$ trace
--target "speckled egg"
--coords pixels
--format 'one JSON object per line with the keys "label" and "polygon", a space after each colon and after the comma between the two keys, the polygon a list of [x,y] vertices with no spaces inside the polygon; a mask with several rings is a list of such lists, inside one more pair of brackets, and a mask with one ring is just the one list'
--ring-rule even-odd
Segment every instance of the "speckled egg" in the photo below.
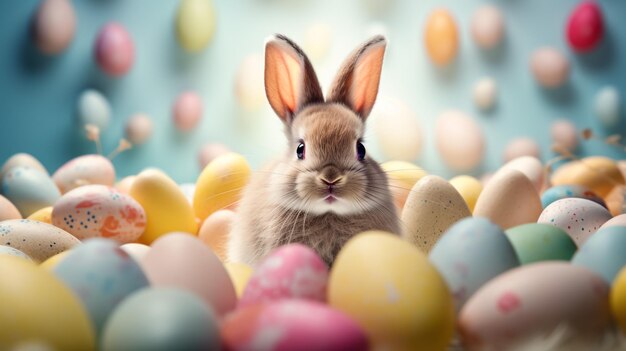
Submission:
{"label": "speckled egg", "polygon": [[23,258],[27,260],[32,261],[30,257],[21,251],[10,246],[0,245],[0,255],[8,255]]}
{"label": "speckled egg", "polygon": [[501,228],[484,218],[466,218],[461,220],[448,229],[432,249],[429,255],[430,260],[438,270],[446,281],[453,296],[457,312],[478,289],[488,281],[502,273],[520,265],[513,247]]}
{"label": "speckled egg", "polygon": [[514,249],[519,260],[522,265],[528,264],[540,261],[558,260],[569,261],[577,250],[577,247],[575,243],[566,232],[559,228],[551,225],[540,223],[528,223],[508,229],[506,234]]}
{"label": "speckled egg", "polygon": [[52,205],[58,200],[61,195],[58,188],[49,176],[36,169],[19,166],[14,167],[7,171],[3,178],[2,187],[2,192],[7,199],[12,202],[19,211],[23,217],[27,217],[39,209]]}
{"label": "speckled egg", "polygon": [[582,186],[576,185],[559,185],[548,188],[544,191],[541,196],[541,200],[543,208],[547,207],[554,202],[566,198],[580,198],[590,200],[597,203],[602,206],[606,208],[607,207],[604,200],[588,189]]}
{"label": "speckled egg", "polygon": [[55,172],[52,177],[57,186],[63,194],[78,187],[91,184],[98,184],[105,185],[110,187],[114,185],[115,179],[115,170],[111,162],[108,158],[95,154],[90,155],[86,155],[75,158],[66,163]]}
{"label": "speckled egg", "polygon": [[0,195],[0,221],[2,221],[12,219],[22,219],[22,217],[18,209],[7,199],[4,196]]}
{"label": "speckled egg", "polygon": [[608,157],[596,156],[590,156],[582,159],[569,162],[556,169],[552,175],[550,180],[553,185],[579,185],[587,188],[599,196],[605,198],[616,185],[625,185],[625,180],[616,162]]}
{"label": "speckled egg", "polygon": [[589,200],[577,198],[565,198],[554,202],[544,209],[537,222],[548,224],[561,228],[572,238],[579,248],[591,236],[607,221],[612,217],[608,210],[595,202]]}
{"label": "speckled egg", "polygon": [[29,154],[25,153],[17,153],[7,159],[0,170],[0,184],[5,173],[12,168],[19,166],[31,168],[38,170],[46,175],[50,175],[46,169],[36,158]]}
{"label": "speckled egg", "polygon": [[604,277],[609,284],[611,284],[619,271],[626,266],[626,227],[618,226],[600,229],[588,239],[572,259],[572,264],[586,267]]}
{"label": "speckled egg", "polygon": [[0,222],[0,245],[10,246],[24,252],[36,262],[41,262],[59,253],[68,250],[81,242],[77,238],[63,230],[52,225],[37,221],[25,219],[19,220],[9,220]]}

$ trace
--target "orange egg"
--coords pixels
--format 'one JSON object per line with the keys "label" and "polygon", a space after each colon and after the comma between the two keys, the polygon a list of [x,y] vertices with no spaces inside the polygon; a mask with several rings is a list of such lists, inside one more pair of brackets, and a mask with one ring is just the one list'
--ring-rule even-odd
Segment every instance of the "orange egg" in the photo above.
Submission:
{"label": "orange egg", "polygon": [[430,58],[437,66],[446,66],[454,59],[457,54],[459,43],[458,32],[456,23],[451,13],[446,9],[441,8],[436,10],[431,13],[427,20],[424,35],[424,39],[427,51]]}

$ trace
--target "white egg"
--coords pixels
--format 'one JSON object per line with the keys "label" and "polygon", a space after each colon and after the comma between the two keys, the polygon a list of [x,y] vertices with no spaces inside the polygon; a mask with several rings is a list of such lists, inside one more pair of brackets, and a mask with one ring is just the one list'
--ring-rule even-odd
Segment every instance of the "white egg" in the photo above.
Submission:
{"label": "white egg", "polygon": [[468,115],[461,111],[455,110],[449,110],[444,112],[437,118],[435,132],[436,142],[436,146],[445,163],[451,168],[457,171],[467,171],[473,169],[482,161],[484,156],[485,142],[483,133],[479,125]]}
{"label": "white egg", "polygon": [[106,129],[110,121],[111,112],[111,108],[109,103],[105,96],[104,96],[99,92],[89,88],[80,95],[78,103],[78,114],[80,125],[81,127],[90,124],[96,125],[98,127],[102,130]]}
{"label": "white egg", "polygon": [[[386,97],[381,97],[377,102],[373,109],[371,118],[378,143],[386,157],[390,159],[406,161],[416,161],[422,150],[423,138],[420,124],[417,116],[413,110],[403,101],[396,98]],[[397,141],[402,139],[402,144]]]}
{"label": "white egg", "polygon": [[619,123],[621,116],[621,100],[619,92],[615,87],[610,86],[606,86],[598,92],[595,98],[595,114],[605,127],[613,127]]}
{"label": "white egg", "polygon": [[484,77],[476,82],[473,89],[473,97],[475,105],[482,110],[487,110],[491,109],[495,105],[497,97],[497,87],[496,83],[493,79],[488,77]]}

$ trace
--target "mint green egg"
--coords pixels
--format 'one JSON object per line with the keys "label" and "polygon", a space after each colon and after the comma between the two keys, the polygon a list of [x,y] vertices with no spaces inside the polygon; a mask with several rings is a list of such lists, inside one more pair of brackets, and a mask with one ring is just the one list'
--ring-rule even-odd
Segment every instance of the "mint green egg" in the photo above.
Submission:
{"label": "mint green egg", "polygon": [[523,265],[535,262],[553,260],[558,260],[569,261],[577,250],[577,246],[567,233],[563,230],[557,227],[551,225],[539,223],[530,223],[517,226],[509,229],[505,232],[515,251],[521,264]]}

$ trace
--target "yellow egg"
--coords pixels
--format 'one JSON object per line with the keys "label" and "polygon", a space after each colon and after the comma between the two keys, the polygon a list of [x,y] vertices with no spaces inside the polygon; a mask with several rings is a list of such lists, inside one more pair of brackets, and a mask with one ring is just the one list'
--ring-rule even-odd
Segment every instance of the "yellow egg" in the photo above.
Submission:
{"label": "yellow egg", "polygon": [[595,156],[590,156],[577,161],[570,162],[560,167],[552,174],[551,180],[552,186],[561,185],[579,185],[587,188],[596,194],[601,197],[606,197],[616,185],[624,185],[625,181],[621,172],[615,161],[607,157]]}
{"label": "yellow egg", "polygon": [[57,254],[49,258],[40,264],[40,268],[41,267],[49,271],[51,271],[67,256],[70,251],[71,250],[67,250]]}
{"label": "yellow egg", "polygon": [[452,297],[444,281],[427,257],[419,249],[395,235],[378,231],[371,231],[360,234],[349,240],[340,252],[331,270],[328,287],[328,301],[331,306],[345,312],[362,326],[370,338],[373,350],[446,350],[454,332],[454,310]]}
{"label": "yellow egg", "polygon": [[389,187],[394,199],[394,203],[400,211],[403,207],[405,202],[414,184],[420,179],[427,174],[423,169],[409,162],[403,161],[389,161],[382,164],[381,165],[389,180]]}
{"label": "yellow egg", "polygon": [[241,297],[242,294],[250,278],[254,271],[251,267],[245,264],[236,262],[228,262],[224,264],[224,265],[236,290],[237,297]]}
{"label": "yellow egg", "polygon": [[482,190],[482,184],[480,181],[473,177],[465,175],[461,175],[450,179],[449,183],[458,191],[465,201],[467,205],[471,212],[473,212],[474,207],[479,196]]}
{"label": "yellow egg", "polygon": [[240,197],[243,189],[249,179],[251,170],[247,162],[244,157],[238,154],[230,152],[222,155],[216,158],[206,166],[198,178],[196,184],[196,188],[193,201],[193,207],[195,211],[196,217],[203,221],[211,214],[216,211],[236,204]]}
{"label": "yellow egg", "polygon": [[167,233],[176,231],[196,234],[198,226],[191,205],[176,183],[163,172],[153,169],[149,169],[140,173],[135,179],[130,189],[130,195],[142,206],[145,211],[147,219],[147,223],[145,231],[139,239],[140,242],[149,245],[160,236]]}
{"label": "yellow egg", "polygon": [[626,266],[618,274],[614,281],[613,281],[610,298],[611,308],[614,317],[620,327],[625,334],[626,332]]}
{"label": "yellow egg", "polygon": [[30,215],[27,219],[34,220],[46,223],[51,224],[51,216],[53,208],[52,206],[48,206],[50,207],[45,207],[37,211]]}
{"label": "yellow egg", "polygon": [[1,303],[0,322],[0,348],[4,350],[28,348],[27,344],[46,345],[46,349],[63,350],[95,350],[95,335],[88,314],[75,294],[51,273],[24,259],[6,255],[0,255],[0,275],[2,279],[0,286],[0,299]]}
{"label": "yellow egg", "polygon": [[437,9],[431,13],[427,20],[424,37],[427,52],[431,60],[438,66],[444,66],[449,64],[456,56],[458,49],[458,32],[456,23],[451,13],[446,9]]}
{"label": "yellow egg", "polygon": [[220,210],[213,213],[205,219],[199,230],[198,235],[201,240],[214,251],[215,254],[219,257],[221,261],[225,260],[227,252],[227,246],[229,234],[233,223],[235,219],[235,213],[227,209]]}
{"label": "yellow egg", "polygon": [[179,6],[176,19],[176,32],[178,40],[183,49],[189,52],[198,52],[204,49],[213,36],[215,31],[216,23],[216,19],[214,7],[212,1],[208,0],[182,0]]}

